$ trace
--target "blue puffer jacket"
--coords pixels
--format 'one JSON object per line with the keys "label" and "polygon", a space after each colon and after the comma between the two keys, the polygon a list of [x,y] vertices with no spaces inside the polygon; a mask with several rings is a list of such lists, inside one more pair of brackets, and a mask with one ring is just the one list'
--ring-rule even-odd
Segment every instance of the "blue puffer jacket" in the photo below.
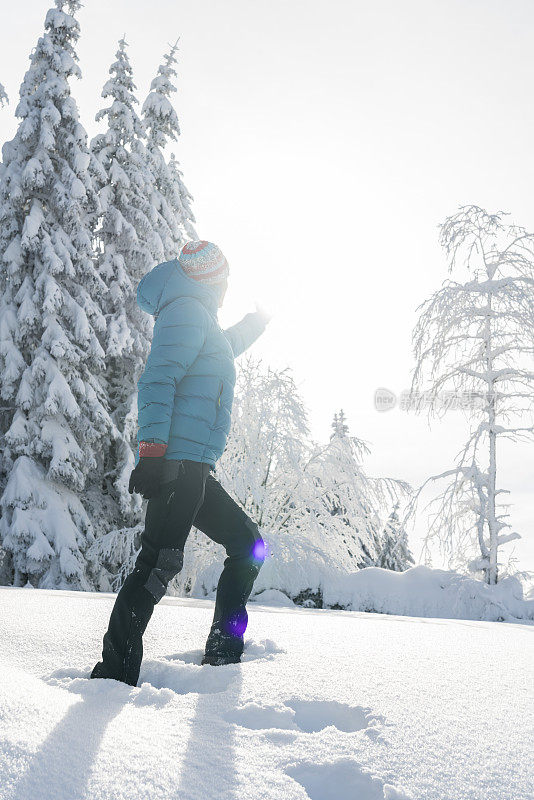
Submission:
{"label": "blue puffer jacket", "polygon": [[[165,458],[170,459],[188,459],[213,465],[223,453],[230,427],[235,380],[234,359],[256,340],[265,328],[265,322],[258,312],[247,314],[241,322],[223,332],[217,321],[218,298],[214,289],[187,276],[176,259],[156,266],[139,283],[137,294],[138,306],[156,318],[151,349],[142,375],[138,383],[138,441],[156,441],[168,444]],[[137,450],[136,464],[140,458]]]}

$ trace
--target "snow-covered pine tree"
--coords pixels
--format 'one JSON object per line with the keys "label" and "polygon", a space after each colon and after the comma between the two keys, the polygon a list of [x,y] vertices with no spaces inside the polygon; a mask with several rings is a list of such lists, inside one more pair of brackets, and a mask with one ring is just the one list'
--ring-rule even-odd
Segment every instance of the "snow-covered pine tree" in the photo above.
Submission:
{"label": "snow-covered pine tree", "polygon": [[[102,208],[102,217],[95,236],[99,274],[109,288],[104,306],[107,321],[106,350],[106,381],[112,417],[119,434],[106,449],[104,479],[108,495],[116,501],[117,517],[106,522],[121,526],[135,525],[139,518],[142,504],[139,496],[128,494],[128,479],[134,464],[134,453],[137,424],[137,384],[149,351],[152,332],[152,318],[140,311],[135,300],[138,282],[155,264],[164,259],[160,220],[155,201],[155,179],[151,169],[151,159],[145,147],[145,128],[135,109],[136,99],[131,65],[126,51],[127,43],[124,37],[120,40],[116,58],[109,69],[110,77],[103,87],[102,96],[110,99],[110,104],[97,113],[96,120],[107,120],[107,130],[91,140],[91,170]],[[95,512],[99,512],[97,496]]]}
{"label": "snow-covered pine tree", "polygon": [[160,217],[160,229],[166,258],[171,259],[176,257],[185,241],[198,238],[193,226],[194,218],[191,206],[192,199],[183,182],[183,177],[173,153],[168,164],[165,159],[164,151],[169,141],[176,141],[180,133],[178,117],[170,98],[177,90],[173,82],[177,74],[175,70],[177,46],[176,42],[165,56],[150,87],[150,91],[142,107],[143,119],[147,133],[147,148],[152,160],[152,168],[155,178],[154,204]]}
{"label": "snow-covered pine tree", "polygon": [[0,82],[0,107],[4,107],[3,106],[8,104],[9,103],[9,99],[4,87]]}
{"label": "snow-covered pine tree", "polygon": [[377,508],[373,508],[372,484],[368,483],[361,467],[362,457],[370,452],[366,444],[350,434],[343,409],[334,414],[329,446],[325,452],[324,465],[320,476],[321,483],[328,483],[328,490],[325,494],[325,502],[330,514],[340,520],[345,527],[342,534],[349,556],[357,559],[355,569],[375,565],[379,550],[378,533],[380,522]]}
{"label": "snow-covered pine tree", "polygon": [[[429,546],[437,540],[452,567],[460,568],[467,563],[471,571],[481,571],[489,585],[498,581],[499,549],[506,543],[520,537],[517,532],[503,533],[508,527],[508,506],[498,500],[508,491],[497,487],[497,442],[502,439],[532,441],[534,434],[534,235],[515,225],[506,224],[503,213],[490,214],[477,205],[463,206],[440,226],[440,241],[447,255],[450,273],[459,273],[459,280],[449,280],[424,304],[414,334],[414,349],[417,362],[412,385],[412,395],[417,409],[421,390],[429,386],[424,396],[430,398],[428,413],[442,415],[449,406],[445,399],[455,398],[465,410],[471,423],[469,438],[458,457],[457,466],[424,482],[450,478],[449,485],[436,501],[438,506],[426,539],[426,554],[430,556]],[[414,513],[416,497],[409,510]]]}
{"label": "snow-covered pine tree", "polygon": [[406,530],[399,517],[399,507],[400,503],[396,501],[389,517],[386,522],[380,536],[382,548],[377,561],[376,566],[391,570],[402,572],[415,564],[414,559],[409,547]]}
{"label": "snow-covered pine tree", "polygon": [[333,421],[331,425],[332,431],[331,438],[338,437],[346,437],[349,433],[349,429],[346,423],[345,414],[342,408],[339,413],[335,412]]}
{"label": "snow-covered pine tree", "polygon": [[185,185],[179,163],[174,153],[171,153],[168,164],[169,173],[171,178],[171,184],[170,203],[172,208],[176,209],[176,213],[181,215],[181,221],[180,225],[182,229],[184,239],[197,240],[198,236],[194,227],[195,219],[191,206],[193,201],[193,197],[189,192]]}
{"label": "snow-covered pine tree", "polygon": [[363,469],[362,462],[364,455],[370,452],[365,442],[350,434],[343,409],[334,416],[330,441],[322,456],[319,480],[325,491],[324,501],[330,515],[340,522],[342,539],[350,557],[355,560],[354,568],[361,568],[367,566],[380,566],[379,562],[382,545],[380,538],[380,531],[385,508],[400,495],[408,491],[407,485],[401,481],[369,478]]}
{"label": "snow-covered pine tree", "polygon": [[99,303],[106,289],[93,265],[90,236],[99,205],[88,171],[89,153],[86,133],[78,118],[78,110],[69,88],[70,77],[80,77],[75,48],[80,33],[75,14],[81,4],[78,0],[58,0],[46,15],[45,30],[30,57],[30,66],[22,82],[16,116],[22,119],[14,139],[3,146],[3,166],[0,178],[0,249],[1,267],[0,354],[1,390],[4,409],[1,429],[4,477],[1,503],[0,538],[8,562],[3,574],[17,586],[28,582],[39,587],[90,588],[83,555],[93,536],[89,518],[78,497],[88,474],[99,470],[100,454],[113,429],[100,380],[105,358],[98,337],[106,327]]}

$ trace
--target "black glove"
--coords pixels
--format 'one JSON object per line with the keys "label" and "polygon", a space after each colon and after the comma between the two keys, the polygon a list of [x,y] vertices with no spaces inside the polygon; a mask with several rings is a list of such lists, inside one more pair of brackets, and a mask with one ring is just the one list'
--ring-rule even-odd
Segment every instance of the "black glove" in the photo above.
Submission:
{"label": "black glove", "polygon": [[149,457],[140,457],[139,461],[134,470],[132,471],[129,482],[129,493],[137,492],[141,494],[145,500],[157,497],[160,491],[163,475],[164,477],[165,458],[162,456],[157,457],[151,456]]}

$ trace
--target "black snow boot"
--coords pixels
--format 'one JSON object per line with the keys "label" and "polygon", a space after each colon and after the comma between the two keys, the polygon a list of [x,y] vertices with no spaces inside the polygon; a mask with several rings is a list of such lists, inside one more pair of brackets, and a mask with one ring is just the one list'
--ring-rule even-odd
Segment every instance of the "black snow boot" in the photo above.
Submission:
{"label": "black snow boot", "polygon": [[232,656],[218,655],[220,656],[212,655],[204,655],[204,656],[201,662],[202,665],[213,665],[211,666],[226,665],[236,663],[240,663],[240,657]]}
{"label": "black snow boot", "polygon": [[204,656],[201,662],[202,665],[209,664],[215,666],[236,663],[240,663],[241,658],[244,648],[244,640],[242,635],[235,635],[222,632],[218,624],[212,626],[206,643]]}

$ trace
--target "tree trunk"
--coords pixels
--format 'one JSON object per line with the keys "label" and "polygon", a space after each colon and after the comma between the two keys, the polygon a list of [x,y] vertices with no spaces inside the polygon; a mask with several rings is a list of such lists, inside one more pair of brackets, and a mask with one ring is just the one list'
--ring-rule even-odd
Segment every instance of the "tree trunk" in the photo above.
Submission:
{"label": "tree trunk", "polygon": [[496,584],[498,579],[498,526],[496,516],[496,437],[495,388],[493,374],[492,341],[491,323],[492,297],[490,292],[488,298],[488,314],[486,320],[486,359],[488,376],[487,380],[488,386],[488,406],[489,456],[488,483],[487,492],[488,496],[487,519],[489,534],[489,565],[486,571],[486,580],[488,584]]}
{"label": "tree trunk", "polygon": [[489,441],[490,457],[488,491],[488,522],[490,546],[489,565],[487,580],[488,584],[496,584],[498,579],[498,568],[497,564],[498,552],[498,528],[496,516],[495,500],[496,484],[496,435],[494,425],[495,415],[494,410],[490,414],[490,424]]}

